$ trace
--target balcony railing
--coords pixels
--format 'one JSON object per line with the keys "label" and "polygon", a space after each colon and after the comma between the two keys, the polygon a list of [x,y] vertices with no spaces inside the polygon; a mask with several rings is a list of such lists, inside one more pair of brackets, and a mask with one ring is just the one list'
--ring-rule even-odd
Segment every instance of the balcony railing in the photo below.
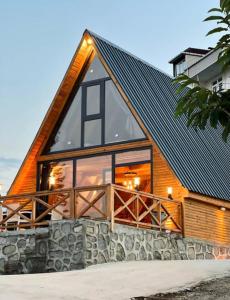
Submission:
{"label": "balcony railing", "polygon": [[120,223],[145,228],[151,228],[161,230],[165,230],[182,233],[183,232],[182,203],[179,201],[161,198],[145,192],[130,190],[118,185],[109,184],[107,185],[82,187],[82,188],[65,189],[52,191],[37,192],[32,194],[25,194],[0,197],[0,231],[27,228],[33,228],[41,226],[47,226],[51,220],[72,219],[78,219],[84,217],[94,219],[103,219],[111,221],[111,231],[114,227],[114,223]]}

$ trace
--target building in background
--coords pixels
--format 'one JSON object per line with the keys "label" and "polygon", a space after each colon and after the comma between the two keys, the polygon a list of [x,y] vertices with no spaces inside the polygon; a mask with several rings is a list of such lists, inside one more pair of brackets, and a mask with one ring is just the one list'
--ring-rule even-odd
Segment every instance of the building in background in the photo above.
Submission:
{"label": "building in background", "polygon": [[202,86],[211,90],[218,91],[230,88],[230,69],[223,71],[221,66],[218,62],[218,56],[220,52],[220,49],[216,50],[211,48],[207,49],[188,48],[169,61],[173,66],[173,74],[175,77],[183,73],[187,75],[191,78],[198,80]]}

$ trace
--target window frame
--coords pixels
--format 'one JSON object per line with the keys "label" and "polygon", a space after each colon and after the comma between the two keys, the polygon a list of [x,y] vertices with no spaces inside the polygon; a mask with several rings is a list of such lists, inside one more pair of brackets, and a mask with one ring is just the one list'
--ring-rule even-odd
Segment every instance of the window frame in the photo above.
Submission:
{"label": "window frame", "polygon": [[[79,150],[89,149],[97,147],[102,147],[123,144],[134,142],[147,140],[147,137],[133,113],[129,108],[130,112],[137,123],[140,127],[143,133],[144,137],[142,138],[122,141],[110,143],[105,143],[105,82],[110,80],[114,83],[111,77],[107,77],[93,80],[84,82],[81,82],[81,80],[85,75],[90,65],[90,58],[86,65],[84,72],[80,75],[79,80],[75,84],[71,92],[68,100],[48,140],[42,152],[42,155],[56,154]],[[81,146],[77,148],[72,148],[64,150],[50,151],[50,148],[52,144],[53,139],[56,135],[60,126],[66,115],[71,105],[74,100],[75,96],[79,89],[82,89],[81,94]],[[97,119],[101,119],[101,144],[90,146],[84,146],[84,127],[85,121],[95,120]],[[86,88],[95,85],[100,85],[100,113],[98,114],[87,115],[87,98],[86,100],[87,95]]]}
{"label": "window frame", "polygon": [[[150,163],[151,170],[151,174],[150,193],[153,193],[153,147],[151,146],[147,146],[143,147],[138,147],[127,149],[122,149],[114,151],[109,151],[101,153],[90,154],[86,155],[76,156],[66,158],[62,158],[43,161],[38,162],[37,165],[37,178],[36,183],[37,191],[41,191],[40,181],[42,170],[41,171],[42,164],[53,162],[66,161],[72,160],[73,162],[73,182],[72,180],[73,185],[72,188],[77,188],[76,184],[77,172],[77,161],[81,159],[94,157],[111,155],[111,165],[112,175],[111,180],[112,178],[112,184],[115,184],[115,173],[116,167],[126,166],[133,165],[148,163]],[[141,151],[143,150],[150,150],[150,159],[148,160],[118,164],[115,163],[115,158],[116,154],[134,151]]]}

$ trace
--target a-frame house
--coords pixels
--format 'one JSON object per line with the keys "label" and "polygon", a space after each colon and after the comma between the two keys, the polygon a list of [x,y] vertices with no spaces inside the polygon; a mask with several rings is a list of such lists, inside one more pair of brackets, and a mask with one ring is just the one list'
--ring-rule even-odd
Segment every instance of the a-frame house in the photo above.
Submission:
{"label": "a-frame house", "polygon": [[[187,128],[185,118],[175,119],[174,114],[176,103],[180,96],[176,92],[176,87],[169,76],[145,62],[95,34],[86,30],[61,84],[25,159],[9,191],[8,196],[45,191],[53,192],[62,189],[76,189],[110,184],[114,184],[143,195],[140,210],[147,209],[146,213],[138,212],[139,220],[144,220],[145,227],[154,221],[158,225],[158,220],[165,217],[157,210],[154,218],[156,206],[144,202],[145,193],[152,194],[166,202],[160,208],[165,208],[166,219],[177,222],[170,214],[170,206],[177,201],[182,204],[179,217],[182,221],[177,227],[187,237],[194,237],[224,244],[230,244],[230,214],[230,145],[221,141],[218,130],[195,131]],[[127,219],[127,213],[134,219],[137,206],[133,207],[129,196],[126,200],[123,190],[123,206],[126,210],[118,219]],[[94,216],[95,211],[100,211],[100,206],[94,208],[95,200],[89,209],[94,211],[90,217]],[[89,204],[93,195],[88,192],[83,198]],[[153,220],[144,219],[150,212]],[[120,203],[115,209],[122,208]],[[130,220],[131,225],[136,223]]]}

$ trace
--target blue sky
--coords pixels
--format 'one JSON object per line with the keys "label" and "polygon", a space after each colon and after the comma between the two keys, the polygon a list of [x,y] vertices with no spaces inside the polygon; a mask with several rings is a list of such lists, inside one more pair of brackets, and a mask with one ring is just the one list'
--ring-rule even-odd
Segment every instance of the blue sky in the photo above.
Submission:
{"label": "blue sky", "polygon": [[85,28],[88,28],[170,74],[171,68],[167,61],[189,46],[203,48],[215,45],[216,37],[205,37],[206,33],[213,25],[202,22],[210,8],[218,5],[218,0],[203,1],[199,0],[188,1],[182,0],[82,0],[8,0],[10,1],[0,0],[0,138],[0,180],[4,185],[4,191],[6,191],[15,174],[31,143],[62,79]]}

